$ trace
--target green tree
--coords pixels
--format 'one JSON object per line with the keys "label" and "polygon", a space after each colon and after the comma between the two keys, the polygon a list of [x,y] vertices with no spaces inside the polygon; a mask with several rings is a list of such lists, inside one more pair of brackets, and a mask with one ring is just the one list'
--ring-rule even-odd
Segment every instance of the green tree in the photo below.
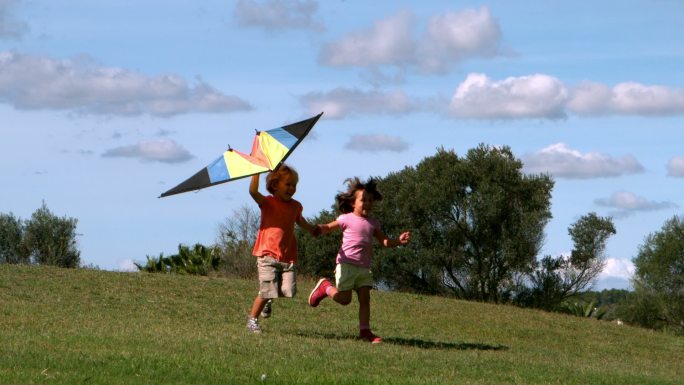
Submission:
{"label": "green tree", "polygon": [[[676,216],[665,222],[660,231],[650,234],[646,239],[644,244],[640,246],[637,256],[633,260],[635,267],[635,274],[633,280],[635,291],[634,305],[631,321],[650,327],[671,329],[680,334],[684,334],[684,220]],[[651,311],[649,315],[644,309]]]}
{"label": "green tree", "polygon": [[450,293],[461,298],[496,302],[506,299],[516,274],[531,272],[543,240],[543,230],[550,217],[550,198],[553,182],[548,175],[526,175],[522,173],[522,162],[516,159],[508,147],[496,148],[481,144],[467,153],[466,157],[459,157],[454,152],[441,149],[434,156],[426,158],[415,167],[410,167],[381,179],[378,184],[385,198],[374,210],[389,234],[396,234],[405,229],[413,229],[411,246],[390,250],[379,250],[376,268],[378,277],[391,288],[428,292]]}
{"label": "green tree", "polygon": [[29,263],[30,259],[22,243],[24,230],[22,221],[11,213],[8,214],[0,213],[0,263],[8,263],[12,264],[23,263]]}
{"label": "green tree", "polygon": [[41,208],[37,209],[32,215],[30,219],[25,222],[23,242],[32,262],[35,263],[70,268],[75,268],[79,266],[80,260],[80,252],[77,248],[76,233],[77,219],[65,217],[60,218],[54,215],[48,208],[44,202]]}
{"label": "green tree", "polygon": [[246,278],[250,278],[254,277],[256,273],[255,264],[255,259],[252,253],[252,249],[260,223],[260,215],[253,205],[244,205],[233,211],[231,216],[227,217],[224,222],[218,226],[216,244],[225,274]]}
{"label": "green tree", "polygon": [[605,266],[605,248],[608,238],[616,232],[611,217],[600,217],[593,212],[583,216],[569,227],[568,232],[575,244],[569,257],[563,256],[555,257],[547,256],[543,257],[534,270],[527,278],[518,292],[516,300],[521,305],[540,308],[548,310],[558,310],[564,301],[591,287]]}
{"label": "green tree", "polygon": [[[298,246],[298,272],[304,275],[316,277],[325,277],[330,278],[334,277],[335,263],[336,256],[341,244],[341,235],[338,231],[315,238],[297,226],[296,231]],[[312,224],[319,224],[328,223],[336,219],[336,213],[331,210],[322,210],[315,218],[307,218],[307,221]]]}

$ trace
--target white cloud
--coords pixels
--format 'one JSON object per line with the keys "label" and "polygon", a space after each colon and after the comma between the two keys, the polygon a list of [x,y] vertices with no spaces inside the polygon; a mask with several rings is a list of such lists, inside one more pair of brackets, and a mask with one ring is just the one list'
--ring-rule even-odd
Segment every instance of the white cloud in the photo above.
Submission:
{"label": "white cloud", "polygon": [[471,9],[434,16],[429,20],[426,31],[421,35],[416,34],[417,22],[415,15],[408,11],[404,11],[375,22],[372,27],[352,32],[336,41],[325,45],[320,52],[319,61],[325,65],[341,67],[346,66],[369,67],[383,66],[414,67],[424,72],[430,73],[445,72],[464,60],[475,57],[492,56],[499,53],[499,43],[501,39],[501,32],[498,23],[485,6],[479,9]]}
{"label": "white cloud", "polygon": [[324,46],[319,56],[319,61],[326,65],[339,67],[344,66],[357,66],[361,67],[383,65],[405,65],[415,60],[415,40],[412,35],[413,14],[407,12],[403,12],[376,22],[372,28],[351,33],[337,42],[330,43]]}
{"label": "white cloud", "polygon": [[118,267],[117,271],[124,272],[135,272],[139,271],[137,267],[135,265],[133,260],[129,259],[124,259],[126,260],[119,260],[118,263]]}
{"label": "white cloud", "polygon": [[676,203],[668,202],[662,202],[650,201],[643,197],[638,196],[633,193],[625,191],[621,191],[612,194],[609,198],[600,198],[595,200],[596,205],[617,209],[609,214],[617,218],[623,218],[640,211],[649,211],[660,210],[677,207]]}
{"label": "white cloud", "polygon": [[478,9],[468,9],[458,12],[452,12],[441,15],[433,16],[428,23],[427,32],[419,46],[418,56],[422,69],[428,72],[444,72],[457,63],[470,57],[486,57],[493,56],[499,53],[499,44],[502,34],[497,21],[492,16],[488,8],[482,7]]}
{"label": "white cloud", "polygon": [[462,118],[493,119],[508,119],[541,118],[556,119],[565,117],[564,107],[567,97],[567,91],[563,84],[556,78],[540,74],[518,77],[510,77],[502,81],[493,81],[484,74],[471,73],[457,88],[455,93],[452,97],[449,110],[454,116]]}
{"label": "white cloud", "polygon": [[571,149],[564,143],[560,142],[549,146],[535,153],[523,156],[524,171],[528,173],[549,173],[556,177],[575,179],[584,179],[606,177],[614,177],[626,174],[641,173],[644,167],[631,155],[617,158],[605,154],[594,152],[584,153]]}
{"label": "white cloud", "polygon": [[96,66],[86,58],[60,60],[5,51],[0,53],[0,102],[7,103],[19,109],[54,109],[67,110],[85,114],[127,115],[131,116],[145,114],[166,117],[179,114],[199,112],[210,113],[228,112],[252,109],[248,103],[237,97],[222,94],[200,80],[195,86],[188,85],[185,80],[175,75],[167,75],[151,78],[139,73],[120,68]]}
{"label": "white cloud", "polygon": [[317,113],[324,110],[326,118],[338,119],[357,114],[369,114],[373,113],[400,114],[407,113],[416,108],[409,98],[401,91],[388,92],[370,91],[364,91],[354,89],[338,88],[326,93],[310,93],[305,95],[300,98],[301,103],[312,113]]}
{"label": "white cloud", "polygon": [[234,15],[241,25],[251,27],[258,27],[270,30],[295,29],[306,29],[323,30],[324,28],[314,20],[314,15],[318,8],[318,2],[310,0],[266,0],[261,2],[250,0],[239,0],[236,5],[234,11]]}
{"label": "white cloud", "polygon": [[167,139],[158,139],[160,140],[142,141],[135,145],[118,147],[108,150],[101,157],[119,157],[138,158],[144,161],[156,161],[166,163],[177,163],[186,161],[194,157],[185,149],[174,141]]}
{"label": "white cloud", "polygon": [[622,259],[612,258],[607,258],[605,262],[605,266],[603,270],[599,276],[604,279],[609,277],[620,278],[628,280],[634,275],[635,271],[635,266],[631,261]]}
{"label": "white cloud", "polygon": [[591,82],[584,82],[573,91],[571,99],[568,104],[568,110],[581,115],[604,115],[608,114],[623,115],[657,116],[678,115],[684,114],[684,89],[655,85],[645,85],[634,82],[628,82],[620,83],[611,88],[605,85]]}
{"label": "white cloud", "polygon": [[19,39],[28,32],[29,28],[27,24],[14,18],[10,11],[11,7],[19,1],[17,0],[0,0],[0,39]]}
{"label": "white cloud", "polygon": [[684,157],[674,157],[669,160],[667,167],[668,172],[668,176],[679,177],[684,177]]}
{"label": "white cloud", "polygon": [[378,134],[379,135],[355,135],[351,137],[349,141],[344,147],[348,149],[361,152],[378,152],[382,151],[403,152],[408,148],[408,144],[398,137],[394,136]]}

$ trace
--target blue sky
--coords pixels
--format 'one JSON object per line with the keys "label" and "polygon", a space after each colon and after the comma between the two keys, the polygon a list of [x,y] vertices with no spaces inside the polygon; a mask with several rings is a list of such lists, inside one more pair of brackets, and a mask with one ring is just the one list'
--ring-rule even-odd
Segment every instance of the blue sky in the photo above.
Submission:
{"label": "blue sky", "polygon": [[347,177],[383,176],[419,162],[442,146],[462,155],[480,143],[509,146],[530,173],[549,172],[556,182],[552,200],[553,219],[547,227],[544,254],[563,255],[573,248],[566,229],[581,216],[590,212],[613,217],[618,233],[607,242],[607,267],[596,288],[625,288],[633,268],[631,261],[648,234],[659,230],[667,219],[682,214],[684,173],[684,29],[684,4],[677,1],[420,1],[318,1],[310,0],[170,1],[0,0],[0,174],[0,211],[26,219],[44,202],[57,215],[77,218],[82,262],[113,270],[129,270],[133,261],[175,252],[178,244],[213,243],[220,223],[244,205],[251,205],[247,179],[159,200],[157,196],[190,176],[231,147],[248,152],[254,129],[269,129],[323,112],[324,117],[288,161],[301,173],[297,196],[309,217],[329,207]]}

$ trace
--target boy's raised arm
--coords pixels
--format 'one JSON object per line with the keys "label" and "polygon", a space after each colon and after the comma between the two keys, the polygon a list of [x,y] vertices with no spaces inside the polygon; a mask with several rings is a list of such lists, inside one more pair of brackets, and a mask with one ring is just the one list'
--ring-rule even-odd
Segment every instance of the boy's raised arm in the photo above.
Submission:
{"label": "boy's raised arm", "polygon": [[258,205],[261,205],[264,199],[264,197],[259,191],[259,174],[257,174],[252,176],[249,189],[249,192],[251,196],[255,201]]}

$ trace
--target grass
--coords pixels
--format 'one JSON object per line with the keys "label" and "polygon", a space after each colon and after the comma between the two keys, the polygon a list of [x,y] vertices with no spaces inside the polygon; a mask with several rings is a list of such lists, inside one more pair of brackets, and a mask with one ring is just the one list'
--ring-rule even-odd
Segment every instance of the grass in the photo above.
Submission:
{"label": "grass", "polygon": [[314,310],[305,303],[314,280],[300,278],[298,298],[275,301],[273,317],[262,321],[263,335],[252,335],[245,331],[245,316],[256,293],[256,282],[232,279],[65,269],[49,267],[0,265],[0,384],[408,384],[682,384],[684,376],[684,338],[607,322],[499,305],[477,303],[434,297],[373,291],[372,296],[372,324],[385,343],[376,346],[356,340],[357,303],[343,307],[326,300]]}

